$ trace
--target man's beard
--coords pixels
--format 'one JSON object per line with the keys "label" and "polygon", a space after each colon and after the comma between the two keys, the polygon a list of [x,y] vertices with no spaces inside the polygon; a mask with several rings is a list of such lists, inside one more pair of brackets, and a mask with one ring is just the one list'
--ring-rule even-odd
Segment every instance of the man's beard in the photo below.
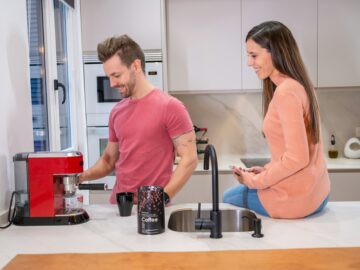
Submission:
{"label": "man's beard", "polygon": [[122,93],[122,97],[124,98],[128,98],[133,96],[135,91],[136,81],[135,76],[131,74],[129,81],[125,86],[125,91],[123,95]]}

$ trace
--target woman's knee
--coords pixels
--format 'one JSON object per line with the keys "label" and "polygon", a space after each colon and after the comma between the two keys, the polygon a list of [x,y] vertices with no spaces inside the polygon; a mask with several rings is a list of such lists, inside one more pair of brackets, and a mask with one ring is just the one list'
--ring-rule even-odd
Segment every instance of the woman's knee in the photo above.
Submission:
{"label": "woman's knee", "polygon": [[232,197],[231,194],[231,192],[229,188],[228,190],[224,191],[222,195],[222,201],[225,203],[229,203],[231,202],[230,198]]}
{"label": "woman's knee", "polygon": [[243,188],[240,184],[240,186],[238,186],[230,188],[223,193],[222,200],[225,204],[226,203],[232,204],[238,206],[242,206],[243,202]]}

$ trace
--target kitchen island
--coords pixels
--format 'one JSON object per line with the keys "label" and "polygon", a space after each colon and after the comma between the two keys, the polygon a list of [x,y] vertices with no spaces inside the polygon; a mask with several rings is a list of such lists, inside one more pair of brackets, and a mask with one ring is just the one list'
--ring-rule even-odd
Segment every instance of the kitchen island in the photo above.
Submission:
{"label": "kitchen island", "polygon": [[[88,222],[80,225],[64,226],[42,226],[22,227],[14,225],[7,229],[0,231],[0,267],[4,266],[18,254],[87,253],[152,252],[225,251],[254,250],[272,250],[312,248],[360,247],[360,202],[330,202],[323,212],[304,219],[294,220],[282,220],[269,218],[257,215],[262,219],[264,238],[251,238],[252,232],[245,232],[223,233],[222,239],[209,239],[209,232],[183,233],[172,231],[167,228],[164,233],[157,235],[142,235],[137,233],[137,224],[136,207],[134,207],[131,217],[120,217],[116,205],[90,205],[85,207],[92,219]],[[167,225],[171,212],[181,209],[196,209],[197,204],[181,204],[166,207],[165,221]],[[236,209],[236,207],[221,203],[220,209]],[[205,204],[202,208],[211,208],[211,204]],[[360,260],[360,248],[354,251],[358,253]]]}

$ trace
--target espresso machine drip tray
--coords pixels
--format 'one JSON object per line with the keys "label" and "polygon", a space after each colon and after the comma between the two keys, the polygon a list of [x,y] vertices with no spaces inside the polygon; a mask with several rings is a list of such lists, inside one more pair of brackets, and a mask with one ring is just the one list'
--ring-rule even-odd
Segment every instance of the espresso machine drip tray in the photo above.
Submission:
{"label": "espresso machine drip tray", "polygon": [[60,211],[54,215],[57,217],[68,216],[81,215],[85,213],[85,210],[81,208],[77,209],[65,209],[62,211]]}
{"label": "espresso machine drip tray", "polygon": [[16,215],[14,220],[14,224],[22,226],[31,226],[36,225],[34,226],[49,225],[72,225],[84,223],[89,220],[89,216],[87,212],[83,209],[72,209],[68,210],[64,210],[64,212],[60,214],[60,213],[52,217],[27,217],[23,215]]}

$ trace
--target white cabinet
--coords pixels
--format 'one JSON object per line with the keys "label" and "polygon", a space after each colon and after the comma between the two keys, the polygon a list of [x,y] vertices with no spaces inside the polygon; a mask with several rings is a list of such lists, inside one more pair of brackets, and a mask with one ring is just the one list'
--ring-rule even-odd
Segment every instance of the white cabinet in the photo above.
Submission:
{"label": "white cabinet", "polygon": [[[175,195],[171,202],[175,204],[186,203],[199,203],[197,202],[206,203],[212,203],[212,176],[210,171],[208,172],[198,173],[194,173],[187,182],[185,186]],[[219,173],[219,187],[218,185],[219,193],[219,202],[222,202],[222,195],[224,191],[239,184],[237,180],[233,176],[231,173]]]}
{"label": "white cabinet", "polygon": [[350,172],[329,172],[329,175],[331,184],[330,201],[360,201],[360,185],[359,172],[354,172],[348,171]]}
{"label": "white cabinet", "polygon": [[240,28],[241,20],[241,1],[237,0],[225,0],[221,1],[213,0],[170,0],[166,2],[167,22],[168,75],[169,91],[182,91],[193,90],[197,91],[220,90],[228,90],[241,89],[241,48],[242,44]]}
{"label": "white cabinet", "polygon": [[360,86],[360,36],[359,32],[360,18],[360,0],[347,0],[343,1],[335,0],[318,0],[318,43],[319,49],[318,53],[319,59],[319,66],[318,83],[319,87],[355,86]]}
{"label": "white cabinet", "polygon": [[[211,172],[197,173],[195,172],[189,179],[185,185],[172,199],[172,204],[189,203],[212,203],[212,179]],[[229,188],[236,186],[238,182],[231,173],[219,173],[219,201],[222,202],[222,196],[223,192]],[[90,191],[90,204],[104,204],[108,203],[112,191],[107,191]]]}
{"label": "white cabinet", "polygon": [[289,27],[296,39],[310,77],[315,86],[317,82],[317,0],[311,0],[298,1],[292,0],[242,0],[227,0],[223,1],[209,0],[167,0],[167,34],[169,91],[176,91],[242,90],[261,89],[261,82],[252,69],[247,66],[247,56],[245,42],[246,35],[252,27],[262,22],[270,20],[279,20]]}
{"label": "white cabinet", "polygon": [[[290,0],[242,0],[242,37],[241,39],[244,43],[247,34],[251,28],[265,21],[275,20],[283,23],[291,30],[297,42],[301,54],[311,80],[315,86],[317,83],[317,1],[313,0],[306,0],[300,1]],[[256,75],[253,69],[247,66],[247,56],[246,47],[244,44],[242,52],[242,76],[243,80],[242,89],[261,89],[261,82]]]}
{"label": "white cabinet", "polygon": [[97,44],[110,36],[117,35],[127,34],[137,42],[144,50],[155,49],[161,49],[161,0],[104,0],[100,1],[96,0],[81,0],[81,18],[83,51],[96,51]]}

